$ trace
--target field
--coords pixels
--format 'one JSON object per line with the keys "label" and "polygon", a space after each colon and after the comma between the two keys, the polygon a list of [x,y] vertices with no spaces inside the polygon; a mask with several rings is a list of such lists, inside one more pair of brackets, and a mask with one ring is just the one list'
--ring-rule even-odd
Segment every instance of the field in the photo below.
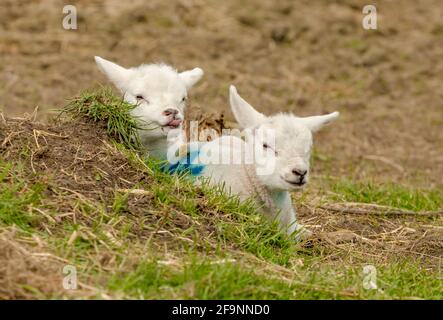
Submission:
{"label": "field", "polygon": [[[366,30],[361,27],[363,1],[344,0],[328,1],[130,1],[72,1],[78,11],[78,30],[63,30],[63,1],[5,1],[0,2],[0,107],[4,111],[0,121],[0,299],[28,298],[184,298],[188,299],[265,298],[278,299],[443,298],[443,64],[443,5],[437,0],[377,1],[378,30]],[[95,54],[127,66],[156,61],[164,61],[182,70],[198,66],[205,70],[204,78],[191,93],[188,118],[211,124],[222,117],[232,123],[227,98],[229,84],[235,84],[243,97],[266,115],[285,110],[303,116],[340,110],[340,120],[315,136],[311,183],[303,193],[293,194],[300,221],[315,233],[309,242],[294,244],[261,219],[251,203],[239,204],[237,200],[209,187],[194,187],[186,178],[163,174],[155,161],[139,155],[120,129],[110,133],[107,122],[112,111],[125,120],[119,96],[99,88],[108,82],[93,63]],[[85,106],[86,90],[93,90],[88,99],[118,107],[100,112],[100,120],[58,112],[66,105]],[[75,290],[63,288],[67,265],[76,268],[79,283]]]}

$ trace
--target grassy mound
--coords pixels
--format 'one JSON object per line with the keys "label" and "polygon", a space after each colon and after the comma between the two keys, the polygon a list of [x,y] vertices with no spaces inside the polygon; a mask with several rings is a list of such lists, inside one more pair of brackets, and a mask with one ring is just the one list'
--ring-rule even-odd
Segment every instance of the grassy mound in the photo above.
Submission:
{"label": "grassy mound", "polygon": [[[0,298],[209,298],[214,299],[247,298],[387,298],[410,297],[441,298],[442,287],[438,265],[442,258],[441,217],[437,215],[418,217],[408,215],[389,218],[386,211],[378,215],[343,215],[321,207],[337,199],[337,194],[307,192],[297,199],[300,217],[319,237],[308,245],[293,243],[260,217],[252,203],[241,203],[234,197],[227,196],[222,190],[206,186],[196,187],[184,176],[168,175],[159,170],[159,163],[138,154],[139,144],[135,135],[136,123],[128,114],[131,107],[105,88],[95,92],[84,93],[70,102],[62,116],[47,124],[36,123],[28,119],[3,119],[0,123]],[[414,191],[414,207],[402,206],[406,209],[427,210],[420,199],[435,199],[434,192]],[[79,283],[75,290],[63,288],[67,266],[75,267]],[[377,289],[368,289],[363,268],[367,265],[374,265],[377,271]],[[359,198],[352,199],[352,186],[336,183],[328,188],[349,197],[344,200],[366,202]],[[403,202],[408,191],[402,189]],[[433,210],[441,204],[435,200]]]}

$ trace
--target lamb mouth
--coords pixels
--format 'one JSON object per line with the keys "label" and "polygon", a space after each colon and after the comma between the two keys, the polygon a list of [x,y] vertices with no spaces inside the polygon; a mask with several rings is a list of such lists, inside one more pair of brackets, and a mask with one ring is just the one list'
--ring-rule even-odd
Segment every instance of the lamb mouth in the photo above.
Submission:
{"label": "lamb mouth", "polygon": [[306,182],[305,181],[297,182],[291,181],[284,179],[282,179],[286,182],[291,185],[300,187],[306,184]]}
{"label": "lamb mouth", "polygon": [[180,119],[174,119],[170,121],[161,127],[168,128],[179,128],[182,122],[182,120]]}

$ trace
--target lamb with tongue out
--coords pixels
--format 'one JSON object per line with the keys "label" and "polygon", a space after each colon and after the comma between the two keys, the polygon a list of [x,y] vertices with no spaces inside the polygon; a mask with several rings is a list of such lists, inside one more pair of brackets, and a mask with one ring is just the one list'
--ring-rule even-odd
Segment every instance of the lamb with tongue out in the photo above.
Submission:
{"label": "lamb with tongue out", "polygon": [[137,106],[132,111],[132,115],[138,119],[140,126],[138,132],[141,143],[149,154],[163,160],[167,158],[168,147],[172,142],[167,140],[169,135],[183,141],[182,126],[188,93],[189,89],[200,80],[203,75],[203,69],[197,68],[179,73],[173,68],[165,64],[145,64],[131,68],[125,68],[112,62],[96,56],[95,60],[99,68],[108,78],[124,95],[124,100]]}
{"label": "lamb with tongue out", "polygon": [[173,119],[167,123],[168,126],[173,128],[177,128],[180,127],[183,121],[180,119]]}

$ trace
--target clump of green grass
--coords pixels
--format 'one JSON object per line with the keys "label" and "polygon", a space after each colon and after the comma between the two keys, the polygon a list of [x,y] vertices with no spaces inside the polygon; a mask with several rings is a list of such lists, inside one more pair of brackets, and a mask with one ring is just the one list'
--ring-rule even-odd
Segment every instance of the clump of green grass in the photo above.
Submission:
{"label": "clump of green grass", "polygon": [[41,200],[45,189],[45,185],[38,183],[29,183],[18,176],[19,170],[9,163],[4,162],[0,160],[0,223],[7,226],[15,225],[24,230],[29,230],[36,221],[37,217],[33,215],[29,210],[30,206],[37,207],[41,204]]}
{"label": "clump of green grass", "polygon": [[130,114],[131,110],[135,108],[135,106],[124,101],[122,97],[116,97],[110,88],[106,87],[102,87],[98,90],[92,91],[84,91],[78,96],[70,100],[68,104],[62,109],[62,113],[66,113],[76,117],[85,117],[90,119],[95,122],[105,122],[108,134],[119,142],[123,143],[129,149],[140,150],[140,142],[137,133],[137,129],[140,129],[139,123],[135,117]]}
{"label": "clump of green grass", "polygon": [[386,184],[377,184],[373,182],[354,182],[347,180],[341,180],[331,184],[331,188],[334,193],[333,200],[354,202],[371,203],[399,208],[415,211],[434,211],[443,209],[443,190],[437,189],[424,190],[409,188],[392,183]]}

